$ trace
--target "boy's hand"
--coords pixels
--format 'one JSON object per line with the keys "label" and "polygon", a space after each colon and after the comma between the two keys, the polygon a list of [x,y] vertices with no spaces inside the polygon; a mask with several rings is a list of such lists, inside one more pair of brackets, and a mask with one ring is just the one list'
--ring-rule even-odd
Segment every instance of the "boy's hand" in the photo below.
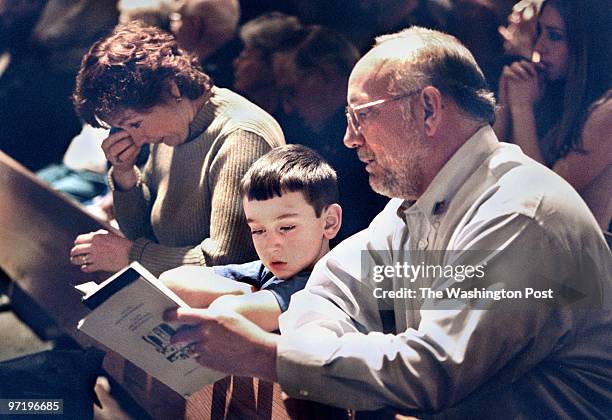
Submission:
{"label": "boy's hand", "polygon": [[172,338],[172,343],[184,342],[193,343],[194,352],[198,354],[197,359],[200,364],[225,373],[243,376],[255,376],[273,382],[277,380],[276,369],[276,352],[278,335],[267,333],[243,316],[232,311],[225,311],[221,308],[207,309],[177,308],[167,311],[164,315],[164,319],[169,322],[179,322],[189,324],[181,327]]}

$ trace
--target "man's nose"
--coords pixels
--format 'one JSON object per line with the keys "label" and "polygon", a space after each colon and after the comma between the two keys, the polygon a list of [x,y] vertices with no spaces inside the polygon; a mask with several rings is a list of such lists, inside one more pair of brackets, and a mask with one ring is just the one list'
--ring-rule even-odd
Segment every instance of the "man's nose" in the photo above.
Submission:
{"label": "man's nose", "polygon": [[363,146],[363,136],[348,123],[343,140],[344,144],[347,148],[357,148]]}

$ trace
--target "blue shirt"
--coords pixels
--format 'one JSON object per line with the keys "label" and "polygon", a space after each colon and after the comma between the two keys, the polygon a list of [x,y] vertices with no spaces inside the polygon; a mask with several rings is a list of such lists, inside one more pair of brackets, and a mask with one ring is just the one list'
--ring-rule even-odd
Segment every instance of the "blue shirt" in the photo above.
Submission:
{"label": "blue shirt", "polygon": [[291,297],[294,293],[304,288],[311,272],[310,270],[305,270],[298,273],[289,279],[283,280],[278,278],[258,260],[249,263],[239,264],[233,264],[213,267],[215,274],[234,280],[252,285],[259,290],[267,290],[273,293],[279,305],[281,312],[285,312],[288,308]]}

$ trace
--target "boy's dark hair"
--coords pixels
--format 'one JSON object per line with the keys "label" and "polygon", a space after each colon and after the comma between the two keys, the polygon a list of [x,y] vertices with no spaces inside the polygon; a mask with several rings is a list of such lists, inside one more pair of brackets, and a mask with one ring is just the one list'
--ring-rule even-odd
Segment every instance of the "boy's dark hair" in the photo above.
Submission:
{"label": "boy's dark hair", "polygon": [[242,179],[240,186],[241,197],[246,197],[250,200],[266,200],[275,197],[281,197],[283,193],[292,192],[302,192],[306,201],[314,208],[316,216],[320,217],[324,209],[330,205],[338,202],[338,190],[336,173],[328,163],[315,151],[302,145],[292,144],[273,149],[253,163]]}

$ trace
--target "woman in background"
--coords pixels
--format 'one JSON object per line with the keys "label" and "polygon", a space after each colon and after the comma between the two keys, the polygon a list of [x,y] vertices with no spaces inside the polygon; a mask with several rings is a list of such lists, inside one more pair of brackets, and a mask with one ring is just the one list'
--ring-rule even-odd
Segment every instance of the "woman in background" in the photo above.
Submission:
{"label": "woman in background", "polygon": [[[113,192],[116,218],[127,239],[105,231],[94,232],[78,236],[71,252],[71,261],[85,271],[117,271],[132,261],[138,261],[155,274],[185,264],[216,265],[249,261],[255,257],[249,230],[241,210],[239,182],[251,163],[271,149],[284,143],[282,131],[273,118],[260,108],[231,91],[214,87],[209,78],[200,68],[195,57],[182,50],[171,35],[160,30],[137,23],[128,23],[117,27],[109,37],[94,44],[83,59],[74,94],[75,105],[82,118],[94,127],[105,125],[115,128],[102,145],[106,158],[112,165],[108,175],[109,186]],[[150,155],[141,174],[134,162],[143,144],[150,144]]]}
{"label": "woman in background", "polygon": [[504,68],[500,81],[499,101],[501,108],[495,128],[499,138],[518,144],[526,154],[549,167],[567,180],[582,196],[591,209],[603,230],[608,230],[612,215],[612,144],[610,137],[612,130],[611,64],[612,12],[608,2],[589,0],[578,2],[567,0],[548,0],[543,3],[538,19],[534,49],[534,61],[520,61]]}

